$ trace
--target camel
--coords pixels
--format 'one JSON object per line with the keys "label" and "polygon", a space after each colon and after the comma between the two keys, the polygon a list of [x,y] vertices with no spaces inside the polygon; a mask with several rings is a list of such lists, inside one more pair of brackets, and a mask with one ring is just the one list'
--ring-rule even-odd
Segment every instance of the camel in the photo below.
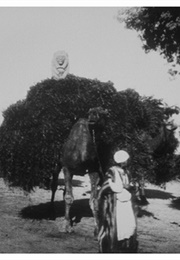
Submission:
{"label": "camel", "polygon": [[[91,194],[89,203],[95,219],[95,230],[97,226],[97,213],[96,204],[97,190],[98,186],[103,179],[103,174],[99,157],[97,151],[96,138],[102,129],[104,122],[104,117],[108,112],[100,107],[89,109],[89,114],[88,119],[80,118],[75,124],[72,128],[66,142],[65,142],[63,151],[62,160],[62,169],[64,174],[65,190],[64,194],[65,206],[65,231],[69,233],[73,232],[73,226],[72,222],[70,218],[70,209],[74,199],[72,189],[72,180],[74,175],[78,175],[83,176],[88,173],[90,178],[91,186]],[[57,189],[57,180],[58,176],[56,175],[53,181],[52,186],[52,197],[51,202],[53,202],[56,189]]]}

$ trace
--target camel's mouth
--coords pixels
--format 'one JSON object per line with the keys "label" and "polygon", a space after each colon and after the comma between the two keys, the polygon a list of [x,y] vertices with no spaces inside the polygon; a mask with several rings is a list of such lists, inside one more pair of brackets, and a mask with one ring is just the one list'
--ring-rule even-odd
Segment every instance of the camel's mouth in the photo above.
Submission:
{"label": "camel's mouth", "polygon": [[94,124],[98,121],[96,120],[91,119],[87,121],[89,122],[87,123],[92,124]]}

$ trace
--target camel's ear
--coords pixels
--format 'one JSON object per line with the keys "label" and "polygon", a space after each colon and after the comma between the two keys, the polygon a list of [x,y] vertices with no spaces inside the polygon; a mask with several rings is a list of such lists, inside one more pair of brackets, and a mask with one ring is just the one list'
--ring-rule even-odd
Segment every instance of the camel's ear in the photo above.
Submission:
{"label": "camel's ear", "polygon": [[88,110],[88,114],[91,113],[91,112],[93,108],[91,108]]}
{"label": "camel's ear", "polygon": [[105,109],[104,112],[105,114],[109,114],[109,113],[108,109]]}
{"label": "camel's ear", "polygon": [[100,112],[98,113],[104,114],[108,114],[109,113],[108,109],[104,109],[103,107],[98,107],[95,109],[98,109],[96,110]]}
{"label": "camel's ear", "polygon": [[108,109],[103,109],[101,113],[103,115],[106,117],[110,116],[109,115],[109,113]]}

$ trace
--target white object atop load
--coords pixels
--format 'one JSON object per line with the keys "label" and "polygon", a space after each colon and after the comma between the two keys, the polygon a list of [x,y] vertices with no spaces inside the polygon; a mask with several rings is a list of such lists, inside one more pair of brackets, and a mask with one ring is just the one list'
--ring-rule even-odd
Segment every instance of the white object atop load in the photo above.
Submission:
{"label": "white object atop load", "polygon": [[66,77],[69,72],[69,61],[68,54],[64,51],[58,51],[54,53],[52,61],[52,78],[56,80],[62,79]]}

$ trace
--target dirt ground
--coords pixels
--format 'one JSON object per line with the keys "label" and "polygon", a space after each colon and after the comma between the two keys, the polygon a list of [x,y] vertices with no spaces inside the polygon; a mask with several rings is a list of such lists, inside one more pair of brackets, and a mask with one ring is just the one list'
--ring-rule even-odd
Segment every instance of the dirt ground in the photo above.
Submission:
{"label": "dirt ground", "polygon": [[[64,233],[64,202],[62,201],[63,195],[62,187],[63,183],[62,179],[59,180],[60,184],[59,189],[56,194],[55,207],[56,220],[50,220],[50,203],[51,191],[38,188],[30,194],[24,194],[24,192],[18,189],[9,189],[4,183],[2,178],[0,178],[0,253],[98,253],[98,245],[93,233],[94,231],[94,221],[89,206],[90,187],[88,175],[84,177],[76,177],[73,182],[73,191],[75,199],[72,211],[72,216],[76,216],[77,223],[75,227],[75,232],[71,234]],[[138,219],[138,231],[139,253],[180,253],[180,182],[172,182],[167,184],[166,191],[155,186],[149,185],[145,188],[149,204],[141,209]]]}

